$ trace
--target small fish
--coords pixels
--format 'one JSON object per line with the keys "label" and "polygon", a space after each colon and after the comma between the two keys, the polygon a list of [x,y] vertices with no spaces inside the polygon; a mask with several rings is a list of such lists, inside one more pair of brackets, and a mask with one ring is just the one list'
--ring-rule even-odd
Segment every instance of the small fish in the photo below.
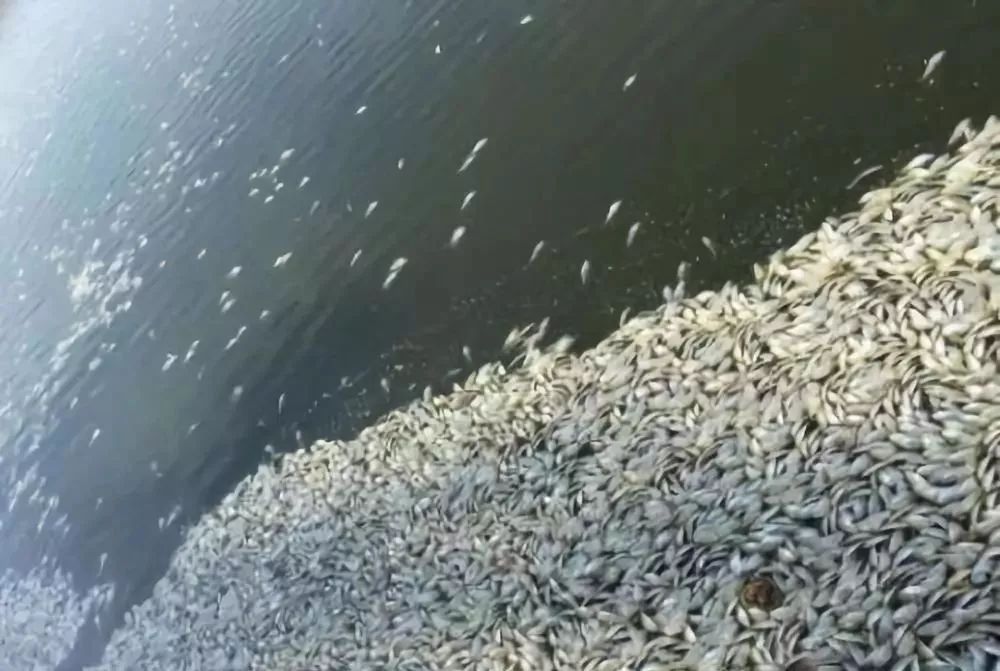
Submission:
{"label": "small fish", "polygon": [[940,65],[946,53],[943,49],[935,53],[928,59],[923,73],[921,79],[922,81],[926,81]]}
{"label": "small fish", "polygon": [[309,182],[312,179],[308,176],[303,176],[300,181],[298,188],[301,189],[305,187]]}
{"label": "small fish", "polygon": [[716,248],[713,241],[709,238],[704,235],[701,239],[702,244],[706,247],[713,257],[717,257],[718,256]]}
{"label": "small fish", "polygon": [[201,260],[206,255],[207,251],[207,249],[202,248],[197,255],[196,259]]}
{"label": "small fish", "polygon": [[399,158],[397,162],[397,168],[398,170],[402,170],[404,168],[405,164],[405,159],[403,158]]}
{"label": "small fish", "polygon": [[350,262],[349,267],[353,267],[361,257],[363,250],[358,248],[352,257]]}
{"label": "small fish", "polygon": [[240,326],[235,336],[229,340],[227,344],[224,349],[224,351],[228,351],[238,343],[243,333],[247,330],[247,326]]}
{"label": "small fish", "polygon": [[582,284],[586,285],[589,281],[591,270],[591,265],[589,260],[585,260],[582,265],[580,269],[580,275]]}
{"label": "small fish", "polygon": [[362,105],[356,109],[355,115],[360,115],[364,113],[367,109],[367,105]]}
{"label": "small fish", "polygon": [[464,226],[458,226],[453,230],[449,243],[450,248],[454,248],[458,245],[465,233],[466,229]]}
{"label": "small fish", "polygon": [[231,291],[229,290],[224,290],[220,296],[219,300],[219,304],[221,305],[225,303],[227,299],[231,296]]}
{"label": "small fish", "polygon": [[255,187],[253,189],[252,187],[248,193],[249,198],[250,197],[254,197],[259,193],[259,189]]}
{"label": "small fish", "polygon": [[623,201],[619,200],[612,203],[609,208],[606,217],[605,221],[605,225],[607,225],[617,213]]}
{"label": "small fish", "polygon": [[231,402],[235,403],[239,401],[243,394],[244,390],[243,385],[237,385],[233,387],[231,394]]}
{"label": "small fish", "polygon": [[465,196],[461,205],[460,210],[464,210],[470,203],[476,195],[477,192],[474,190],[468,192]]}
{"label": "small fish", "polygon": [[105,552],[100,555],[99,562],[99,566],[98,575],[102,575],[109,553]]}
{"label": "small fish", "polygon": [[626,240],[626,247],[631,247],[641,226],[641,222],[635,221],[629,229]]}
{"label": "small fish", "polygon": [[488,143],[488,138],[484,137],[477,141],[472,149],[463,162],[458,171],[460,173],[465,171],[472,163],[476,158],[478,154]]}
{"label": "small fish", "polygon": [[520,25],[526,25],[530,23],[534,20],[534,18],[531,14],[527,14],[522,17],[520,21]]}
{"label": "small fish", "polygon": [[227,273],[226,278],[229,279],[234,279],[240,275],[242,268],[241,266],[235,266]]}
{"label": "small fish", "polygon": [[278,398],[277,408],[278,416],[280,416],[282,412],[286,396],[283,391]]}
{"label": "small fish", "polygon": [[187,364],[195,355],[200,341],[196,339],[191,344],[182,363]]}
{"label": "small fish", "polygon": [[882,169],[882,165],[879,164],[868,168],[864,170],[860,173],[847,185],[846,189],[850,189],[857,185],[861,180],[870,175],[875,173]]}
{"label": "small fish", "polygon": [[390,391],[390,386],[389,381],[385,378],[384,377],[380,379],[380,385],[384,391],[387,395]]}
{"label": "small fish", "polygon": [[441,53],[441,49],[440,44],[437,44],[435,47],[435,54],[440,55]]}
{"label": "small fish", "polygon": [[270,311],[266,309],[264,309],[260,312],[259,319],[261,321],[265,319],[270,315]]}
{"label": "small fish", "polygon": [[637,78],[637,74],[633,74],[628,77],[625,81],[621,90],[625,91],[633,85]]}
{"label": "small fish", "polygon": [[273,267],[278,268],[285,266],[292,256],[293,252],[288,252],[284,254],[277,257],[274,262]]}
{"label": "small fish", "polygon": [[96,440],[100,436],[101,432],[100,428],[95,428],[89,441],[88,446],[93,445]]}
{"label": "small fish", "polygon": [[471,349],[466,344],[462,348],[462,353],[463,357],[467,362],[471,363],[472,361]]}
{"label": "small fish", "polygon": [[283,189],[284,187],[284,183],[282,182],[277,182],[274,188],[275,192],[277,192]]}
{"label": "small fish", "polygon": [[367,218],[374,212],[378,205],[378,200],[369,203],[364,214],[364,217]]}
{"label": "small fish", "polygon": [[315,200],[317,201],[314,201],[310,209],[309,214],[311,216],[315,214],[315,213],[318,209],[320,205],[320,200]]}
{"label": "small fish", "polygon": [[221,313],[227,313],[234,305],[237,299],[233,298],[230,298],[224,302],[221,308]]}
{"label": "small fish", "polygon": [[161,368],[161,371],[165,372],[169,370],[177,359],[177,355],[171,353],[167,353],[166,359]]}
{"label": "small fish", "polygon": [[545,241],[541,240],[534,247],[528,262],[529,265],[535,261],[539,256],[543,250],[545,246]]}
{"label": "small fish", "polygon": [[264,202],[266,204],[271,202],[274,200],[274,196],[273,195],[269,195],[265,197]]}
{"label": "small fish", "polygon": [[295,148],[290,148],[285,150],[280,154],[279,158],[279,162],[283,163],[291,159],[295,152]]}
{"label": "small fish", "polygon": [[397,272],[401,270],[407,263],[408,259],[404,257],[399,257],[394,260],[390,266],[390,272]]}

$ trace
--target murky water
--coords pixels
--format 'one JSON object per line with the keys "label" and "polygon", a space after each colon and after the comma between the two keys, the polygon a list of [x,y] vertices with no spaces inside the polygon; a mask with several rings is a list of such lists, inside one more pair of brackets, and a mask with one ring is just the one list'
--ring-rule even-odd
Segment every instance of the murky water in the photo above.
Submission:
{"label": "murky water", "polygon": [[[1000,111],[994,45],[1000,6],[982,2],[864,2],[847,9],[824,2],[653,2],[633,4],[530,2],[111,2],[96,6],[14,0],[0,12],[0,210],[2,301],[0,563],[24,569],[46,555],[59,559],[83,586],[110,577],[118,581],[120,606],[142,597],[165,567],[181,529],[272,451],[293,449],[316,438],[349,435],[430,384],[441,390],[481,361],[495,359],[511,327],[551,317],[553,331],[591,342],[617,324],[620,311],[652,306],[682,260],[692,263],[690,283],[700,288],[746,277],[751,263],[819,222],[922,148],[929,148],[961,118]],[[91,628],[76,661],[92,658],[105,638]],[[946,57],[929,81],[919,81],[927,58],[943,48]],[[382,286],[397,257],[408,260],[390,287]],[[848,190],[853,177],[875,164],[884,167]],[[590,261],[589,282],[580,282],[583,261]]]}

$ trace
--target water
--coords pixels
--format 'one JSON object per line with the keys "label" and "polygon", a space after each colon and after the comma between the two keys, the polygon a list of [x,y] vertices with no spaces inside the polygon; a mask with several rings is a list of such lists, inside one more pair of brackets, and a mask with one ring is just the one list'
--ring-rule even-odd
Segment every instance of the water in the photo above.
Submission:
{"label": "water", "polygon": [[[1000,111],[993,46],[1000,8],[987,3],[865,2],[846,11],[821,2],[649,2],[624,8],[612,3],[345,2],[139,3],[114,0],[97,8],[45,1],[8,3],[0,16],[0,58],[6,83],[0,101],[0,232],[3,236],[1,477],[7,504],[18,480],[29,484],[2,519],[0,562],[24,570],[46,555],[58,558],[82,586],[115,578],[121,609],[143,596],[164,569],[181,529],[273,450],[293,449],[318,437],[348,436],[429,384],[443,390],[476,363],[495,359],[510,327],[552,317],[552,331],[592,342],[617,324],[621,309],[652,307],[682,261],[691,262],[694,288],[746,278],[750,263],[809,229],[921,150],[943,150],[940,140],[960,118]],[[943,48],[947,54],[931,82],[919,82],[926,57]],[[75,658],[92,659],[104,636],[90,629]],[[390,289],[381,288],[393,258],[409,259]],[[855,175],[877,163],[885,168],[846,190]],[[625,248],[626,232],[633,221],[643,222],[633,247]],[[465,171],[458,170],[481,138],[489,139]],[[525,267],[538,240],[547,241],[540,259]],[[455,250],[448,243],[457,225],[467,229]],[[593,268],[586,287],[578,275],[585,259]],[[606,227],[609,205],[623,203]]]}

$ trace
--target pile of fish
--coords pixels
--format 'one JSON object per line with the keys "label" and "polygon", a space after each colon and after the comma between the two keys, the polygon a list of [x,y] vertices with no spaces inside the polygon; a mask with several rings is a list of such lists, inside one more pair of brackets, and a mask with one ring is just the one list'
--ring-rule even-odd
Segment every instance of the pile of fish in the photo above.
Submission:
{"label": "pile of fish", "polygon": [[11,572],[0,573],[0,668],[20,671],[34,669],[45,670],[54,669],[74,645],[78,631],[93,611],[114,597],[111,585],[95,588],[83,596],[77,594],[68,575],[57,569],[49,571],[47,566],[40,568],[26,576],[18,576]]}
{"label": "pile of fish", "polygon": [[642,670],[994,669],[1000,661],[1000,375],[1000,121],[991,117],[980,132],[966,126],[954,155],[918,156],[891,185],[862,196],[858,211],[833,219],[755,269],[756,283],[686,297],[678,285],[657,310],[635,316],[592,350],[574,356],[563,347],[528,348],[515,368],[486,365],[448,395],[427,397],[389,415],[350,442],[321,443],[264,465],[192,528],[151,597],[134,608],[111,640],[99,669],[319,670],[323,669]]}

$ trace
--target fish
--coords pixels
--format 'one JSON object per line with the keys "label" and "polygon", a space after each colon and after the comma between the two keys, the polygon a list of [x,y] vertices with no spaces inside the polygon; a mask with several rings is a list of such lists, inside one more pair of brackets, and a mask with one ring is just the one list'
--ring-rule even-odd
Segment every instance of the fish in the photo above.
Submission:
{"label": "fish", "polygon": [[462,349],[462,353],[463,357],[467,362],[471,363],[472,359],[471,350],[468,345],[463,345]]}
{"label": "fish", "polygon": [[294,252],[288,252],[284,254],[277,257],[274,262],[273,267],[278,268],[285,266],[292,256]]}
{"label": "fish", "polygon": [[226,313],[235,305],[236,299],[234,298],[229,298],[222,304],[221,311],[222,314]]}
{"label": "fish", "polygon": [[473,190],[467,193],[464,198],[461,205],[460,210],[465,210],[467,206],[468,206],[475,196],[477,192]]}
{"label": "fish", "polygon": [[368,205],[366,209],[364,214],[364,218],[368,218],[375,210],[378,206],[378,200],[374,201],[371,201]]}
{"label": "fish", "polygon": [[253,197],[257,195],[260,191],[258,188],[254,187],[249,190],[248,195],[249,197]]}
{"label": "fish", "polygon": [[313,216],[318,209],[320,205],[320,201],[319,200],[315,200],[312,205],[310,209],[309,214],[311,216]]}
{"label": "fish", "polygon": [[394,282],[399,273],[399,270],[390,270],[385,279],[382,286],[383,290],[389,289]]}
{"label": "fish", "polygon": [[357,249],[350,260],[349,267],[353,267],[355,265],[362,255],[363,249]]}
{"label": "fish", "polygon": [[286,396],[283,391],[278,397],[277,408],[277,413],[279,417],[282,413],[283,408]]}
{"label": "fish", "polygon": [[240,265],[235,266],[227,273],[226,278],[229,279],[234,279],[240,275],[242,268]]}
{"label": "fish", "polygon": [[612,203],[609,208],[605,220],[605,225],[611,222],[612,218],[616,215],[620,208],[623,201],[619,200]]}
{"label": "fish", "polygon": [[435,47],[435,54],[440,55],[441,53],[441,49],[440,44],[437,44]]}
{"label": "fish", "polygon": [[528,262],[529,265],[535,261],[539,256],[543,250],[545,246],[545,240],[540,240],[533,249]]}
{"label": "fish", "polygon": [[303,188],[310,182],[311,178],[308,176],[303,176],[300,181],[299,186],[298,184],[298,189],[302,189]]}
{"label": "fish", "polygon": [[463,173],[472,163],[476,158],[481,150],[488,144],[488,137],[483,137],[475,143],[474,147],[464,160],[457,173]]}
{"label": "fish", "polygon": [[198,253],[196,258],[199,260],[203,259],[207,252],[207,249],[202,248]]}
{"label": "fish", "polygon": [[633,85],[637,78],[637,74],[631,74],[625,81],[621,90],[625,91]]}
{"label": "fish", "polygon": [[522,17],[520,21],[520,25],[526,25],[530,23],[534,20],[534,18],[531,14],[527,14]]}
{"label": "fish", "polygon": [[279,157],[279,163],[284,163],[291,159],[294,154],[296,150],[293,148],[290,148],[283,150]]}
{"label": "fish", "polygon": [[390,272],[398,272],[408,263],[408,259],[405,257],[398,257],[391,263],[390,268]]}
{"label": "fish", "polygon": [[264,309],[260,312],[259,316],[259,320],[261,320],[261,321],[265,319],[270,315],[270,311],[266,309]]}
{"label": "fish", "polygon": [[266,204],[271,202],[274,200],[274,196],[270,194],[265,197],[263,202]]}
{"label": "fish", "polygon": [[161,367],[161,371],[165,372],[169,370],[177,359],[177,355],[171,353],[167,353],[165,361]]}
{"label": "fish", "polygon": [[200,340],[196,339],[191,343],[182,363],[186,364],[195,356]]}
{"label": "fish", "polygon": [[453,231],[448,245],[452,248],[454,248],[458,245],[465,233],[466,229],[464,226],[458,226]]}
{"label": "fish", "polygon": [[701,237],[701,242],[712,255],[714,257],[718,256],[716,247],[714,243],[711,239],[706,236]]}
{"label": "fish", "polygon": [[589,260],[585,260],[582,264],[580,269],[580,273],[581,283],[585,285],[588,283],[590,277],[591,271],[591,265]]}
{"label": "fish", "polygon": [[404,168],[405,164],[405,159],[403,158],[399,158],[397,162],[397,168],[398,170],[402,170]]}
{"label": "fish", "polygon": [[943,49],[935,53],[927,59],[926,65],[921,78],[922,81],[926,81],[935,71],[940,65],[946,53]]}
{"label": "fish", "polygon": [[626,239],[626,246],[627,248],[632,246],[639,231],[641,226],[641,222],[637,221],[629,228]]}
{"label": "fish", "polygon": [[867,168],[860,173],[847,185],[846,189],[850,189],[857,185],[862,180],[866,177],[877,172],[882,169],[882,165],[880,164]]}
{"label": "fish", "polygon": [[367,105],[362,105],[356,109],[355,115],[360,115],[364,113],[367,109]]}

